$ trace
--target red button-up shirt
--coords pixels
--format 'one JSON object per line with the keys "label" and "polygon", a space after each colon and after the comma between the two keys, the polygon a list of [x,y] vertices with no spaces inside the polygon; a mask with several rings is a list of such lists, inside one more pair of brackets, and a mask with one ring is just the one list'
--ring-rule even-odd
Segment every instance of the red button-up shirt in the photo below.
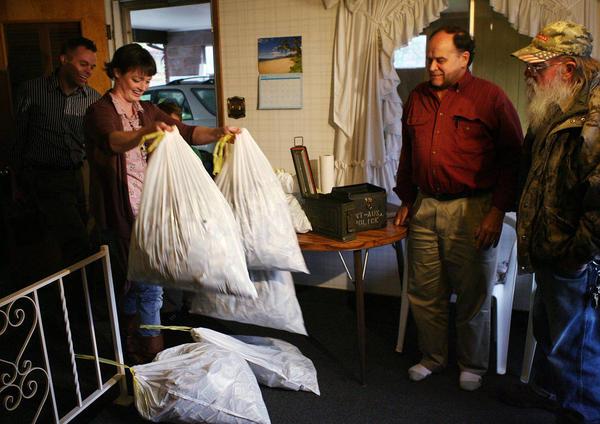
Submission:
{"label": "red button-up shirt", "polygon": [[403,202],[413,203],[419,190],[430,195],[441,194],[456,194],[475,189],[488,189],[493,192],[492,205],[503,211],[512,210],[516,204],[517,176],[523,134],[517,112],[504,92],[491,82],[472,76],[468,70],[458,83],[448,89],[440,101],[428,82],[420,84],[411,92],[403,113],[403,142],[397,177],[397,185],[394,190]]}

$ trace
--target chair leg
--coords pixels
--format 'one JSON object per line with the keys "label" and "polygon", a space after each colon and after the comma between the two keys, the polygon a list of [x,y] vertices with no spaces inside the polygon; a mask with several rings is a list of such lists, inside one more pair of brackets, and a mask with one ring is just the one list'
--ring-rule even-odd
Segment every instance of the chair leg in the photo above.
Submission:
{"label": "chair leg", "polygon": [[494,296],[496,299],[496,370],[497,374],[504,375],[506,372],[508,347],[510,331],[511,310],[507,308],[504,290],[502,287]]}
{"label": "chair leg", "polygon": [[536,289],[535,274],[532,274],[532,289],[530,297],[529,313],[527,331],[526,342],[522,368],[520,379],[522,383],[528,383],[530,379],[531,371],[537,343],[533,334],[533,327],[532,318],[533,306]]}

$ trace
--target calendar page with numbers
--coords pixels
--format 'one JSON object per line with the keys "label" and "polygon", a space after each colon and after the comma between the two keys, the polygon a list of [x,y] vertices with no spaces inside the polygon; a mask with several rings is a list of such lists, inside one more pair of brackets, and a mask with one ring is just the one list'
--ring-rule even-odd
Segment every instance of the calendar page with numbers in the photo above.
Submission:
{"label": "calendar page with numbers", "polygon": [[302,84],[302,73],[287,73],[283,74],[261,74],[259,77],[259,109],[301,109],[303,93]]}

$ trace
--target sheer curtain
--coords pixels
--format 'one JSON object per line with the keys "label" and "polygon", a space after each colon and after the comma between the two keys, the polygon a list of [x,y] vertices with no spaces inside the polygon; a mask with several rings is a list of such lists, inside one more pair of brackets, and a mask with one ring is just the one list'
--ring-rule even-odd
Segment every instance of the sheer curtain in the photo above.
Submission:
{"label": "sheer curtain", "polygon": [[570,20],[585,25],[587,29],[591,32],[595,42],[593,52],[593,57],[598,58],[598,45],[600,42],[600,35],[597,27],[598,17],[598,0],[490,0],[490,4],[495,11],[501,13],[506,16],[509,21],[519,33],[533,37],[547,24],[557,20]]}
{"label": "sheer curtain", "polygon": [[332,119],[336,128],[334,150],[336,173],[336,185],[343,185],[367,182],[386,188],[389,201],[399,202],[391,190],[395,185],[395,179],[402,140],[401,129],[402,103],[396,88],[400,81],[392,64],[393,50],[408,43],[411,38],[417,35],[431,22],[439,18],[440,12],[447,8],[447,0],[323,0],[325,7],[329,8],[337,5],[338,9],[334,54]]}

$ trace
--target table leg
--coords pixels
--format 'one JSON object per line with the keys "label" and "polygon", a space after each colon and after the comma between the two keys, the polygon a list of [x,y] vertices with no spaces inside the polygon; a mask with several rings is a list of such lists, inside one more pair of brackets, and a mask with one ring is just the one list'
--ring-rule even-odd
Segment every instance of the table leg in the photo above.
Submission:
{"label": "table leg", "polygon": [[401,286],[407,282],[403,281],[404,264],[403,253],[403,248],[402,241],[397,241],[393,243],[393,244],[396,254],[398,274],[399,274],[399,278]]}
{"label": "table leg", "polygon": [[359,354],[360,368],[360,380],[361,384],[365,385],[366,355],[365,324],[364,299],[364,289],[362,257],[362,250],[353,250],[354,260],[355,292],[356,300],[357,330],[357,338]]}

